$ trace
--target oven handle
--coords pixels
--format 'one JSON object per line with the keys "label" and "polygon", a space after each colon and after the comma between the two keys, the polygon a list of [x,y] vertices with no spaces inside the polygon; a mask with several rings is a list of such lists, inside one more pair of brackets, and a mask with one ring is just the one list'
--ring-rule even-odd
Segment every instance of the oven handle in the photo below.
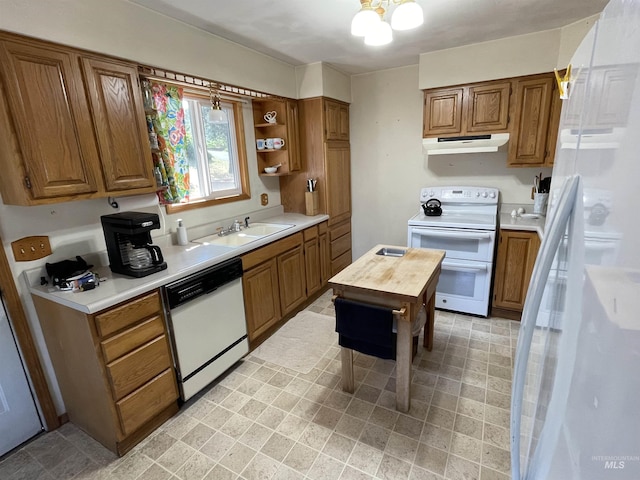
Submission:
{"label": "oven handle", "polygon": [[415,229],[412,231],[424,237],[430,237],[458,238],[477,239],[491,239],[491,233],[482,233],[462,232],[458,231],[452,232],[438,232],[433,230],[427,229],[421,228],[423,229]]}
{"label": "oven handle", "polygon": [[468,271],[487,272],[487,264],[479,265],[473,265],[465,264],[451,263],[443,261],[442,265],[442,269],[450,270],[463,271]]}

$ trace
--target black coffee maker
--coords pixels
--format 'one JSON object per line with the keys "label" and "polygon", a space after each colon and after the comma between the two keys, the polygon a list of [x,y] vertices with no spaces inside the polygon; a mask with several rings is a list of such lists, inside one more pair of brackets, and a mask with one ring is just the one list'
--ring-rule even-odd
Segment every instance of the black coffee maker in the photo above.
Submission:
{"label": "black coffee maker", "polygon": [[111,271],[134,277],[142,277],[166,269],[167,265],[158,246],[152,245],[150,231],[160,228],[159,215],[140,212],[124,212],[115,214],[100,216],[107,248]]}

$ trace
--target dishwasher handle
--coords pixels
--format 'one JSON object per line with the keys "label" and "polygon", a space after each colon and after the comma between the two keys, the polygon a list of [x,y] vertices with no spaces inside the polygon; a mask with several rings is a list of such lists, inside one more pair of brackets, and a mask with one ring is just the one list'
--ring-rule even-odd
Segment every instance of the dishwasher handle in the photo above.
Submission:
{"label": "dishwasher handle", "polygon": [[166,297],[167,297],[169,309],[173,309],[196,298],[213,292],[220,287],[237,279],[242,277],[242,263],[240,258],[235,258],[228,261],[213,266],[165,286]]}

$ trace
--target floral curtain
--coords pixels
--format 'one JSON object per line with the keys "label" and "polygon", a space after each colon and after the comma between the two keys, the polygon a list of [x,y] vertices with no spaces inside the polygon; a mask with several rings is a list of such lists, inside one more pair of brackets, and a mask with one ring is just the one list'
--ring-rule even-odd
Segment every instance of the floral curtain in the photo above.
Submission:
{"label": "floral curtain", "polygon": [[184,110],[182,106],[183,89],[176,86],[171,86],[160,83],[152,82],[151,87],[154,107],[157,114],[152,119],[154,130],[158,137],[159,153],[154,155],[154,168],[159,168],[162,179],[162,184],[168,187],[161,192],[161,203],[174,203],[189,202],[189,167],[186,155],[185,138]]}

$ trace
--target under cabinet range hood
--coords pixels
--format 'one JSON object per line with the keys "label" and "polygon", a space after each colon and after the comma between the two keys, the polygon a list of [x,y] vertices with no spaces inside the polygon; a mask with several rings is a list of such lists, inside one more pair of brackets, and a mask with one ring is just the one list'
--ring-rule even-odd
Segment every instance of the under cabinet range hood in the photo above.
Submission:
{"label": "under cabinet range hood", "polygon": [[490,134],[470,136],[466,136],[442,138],[423,138],[423,153],[430,155],[494,152],[501,150],[505,146],[509,139],[509,133],[501,133],[497,134]]}

